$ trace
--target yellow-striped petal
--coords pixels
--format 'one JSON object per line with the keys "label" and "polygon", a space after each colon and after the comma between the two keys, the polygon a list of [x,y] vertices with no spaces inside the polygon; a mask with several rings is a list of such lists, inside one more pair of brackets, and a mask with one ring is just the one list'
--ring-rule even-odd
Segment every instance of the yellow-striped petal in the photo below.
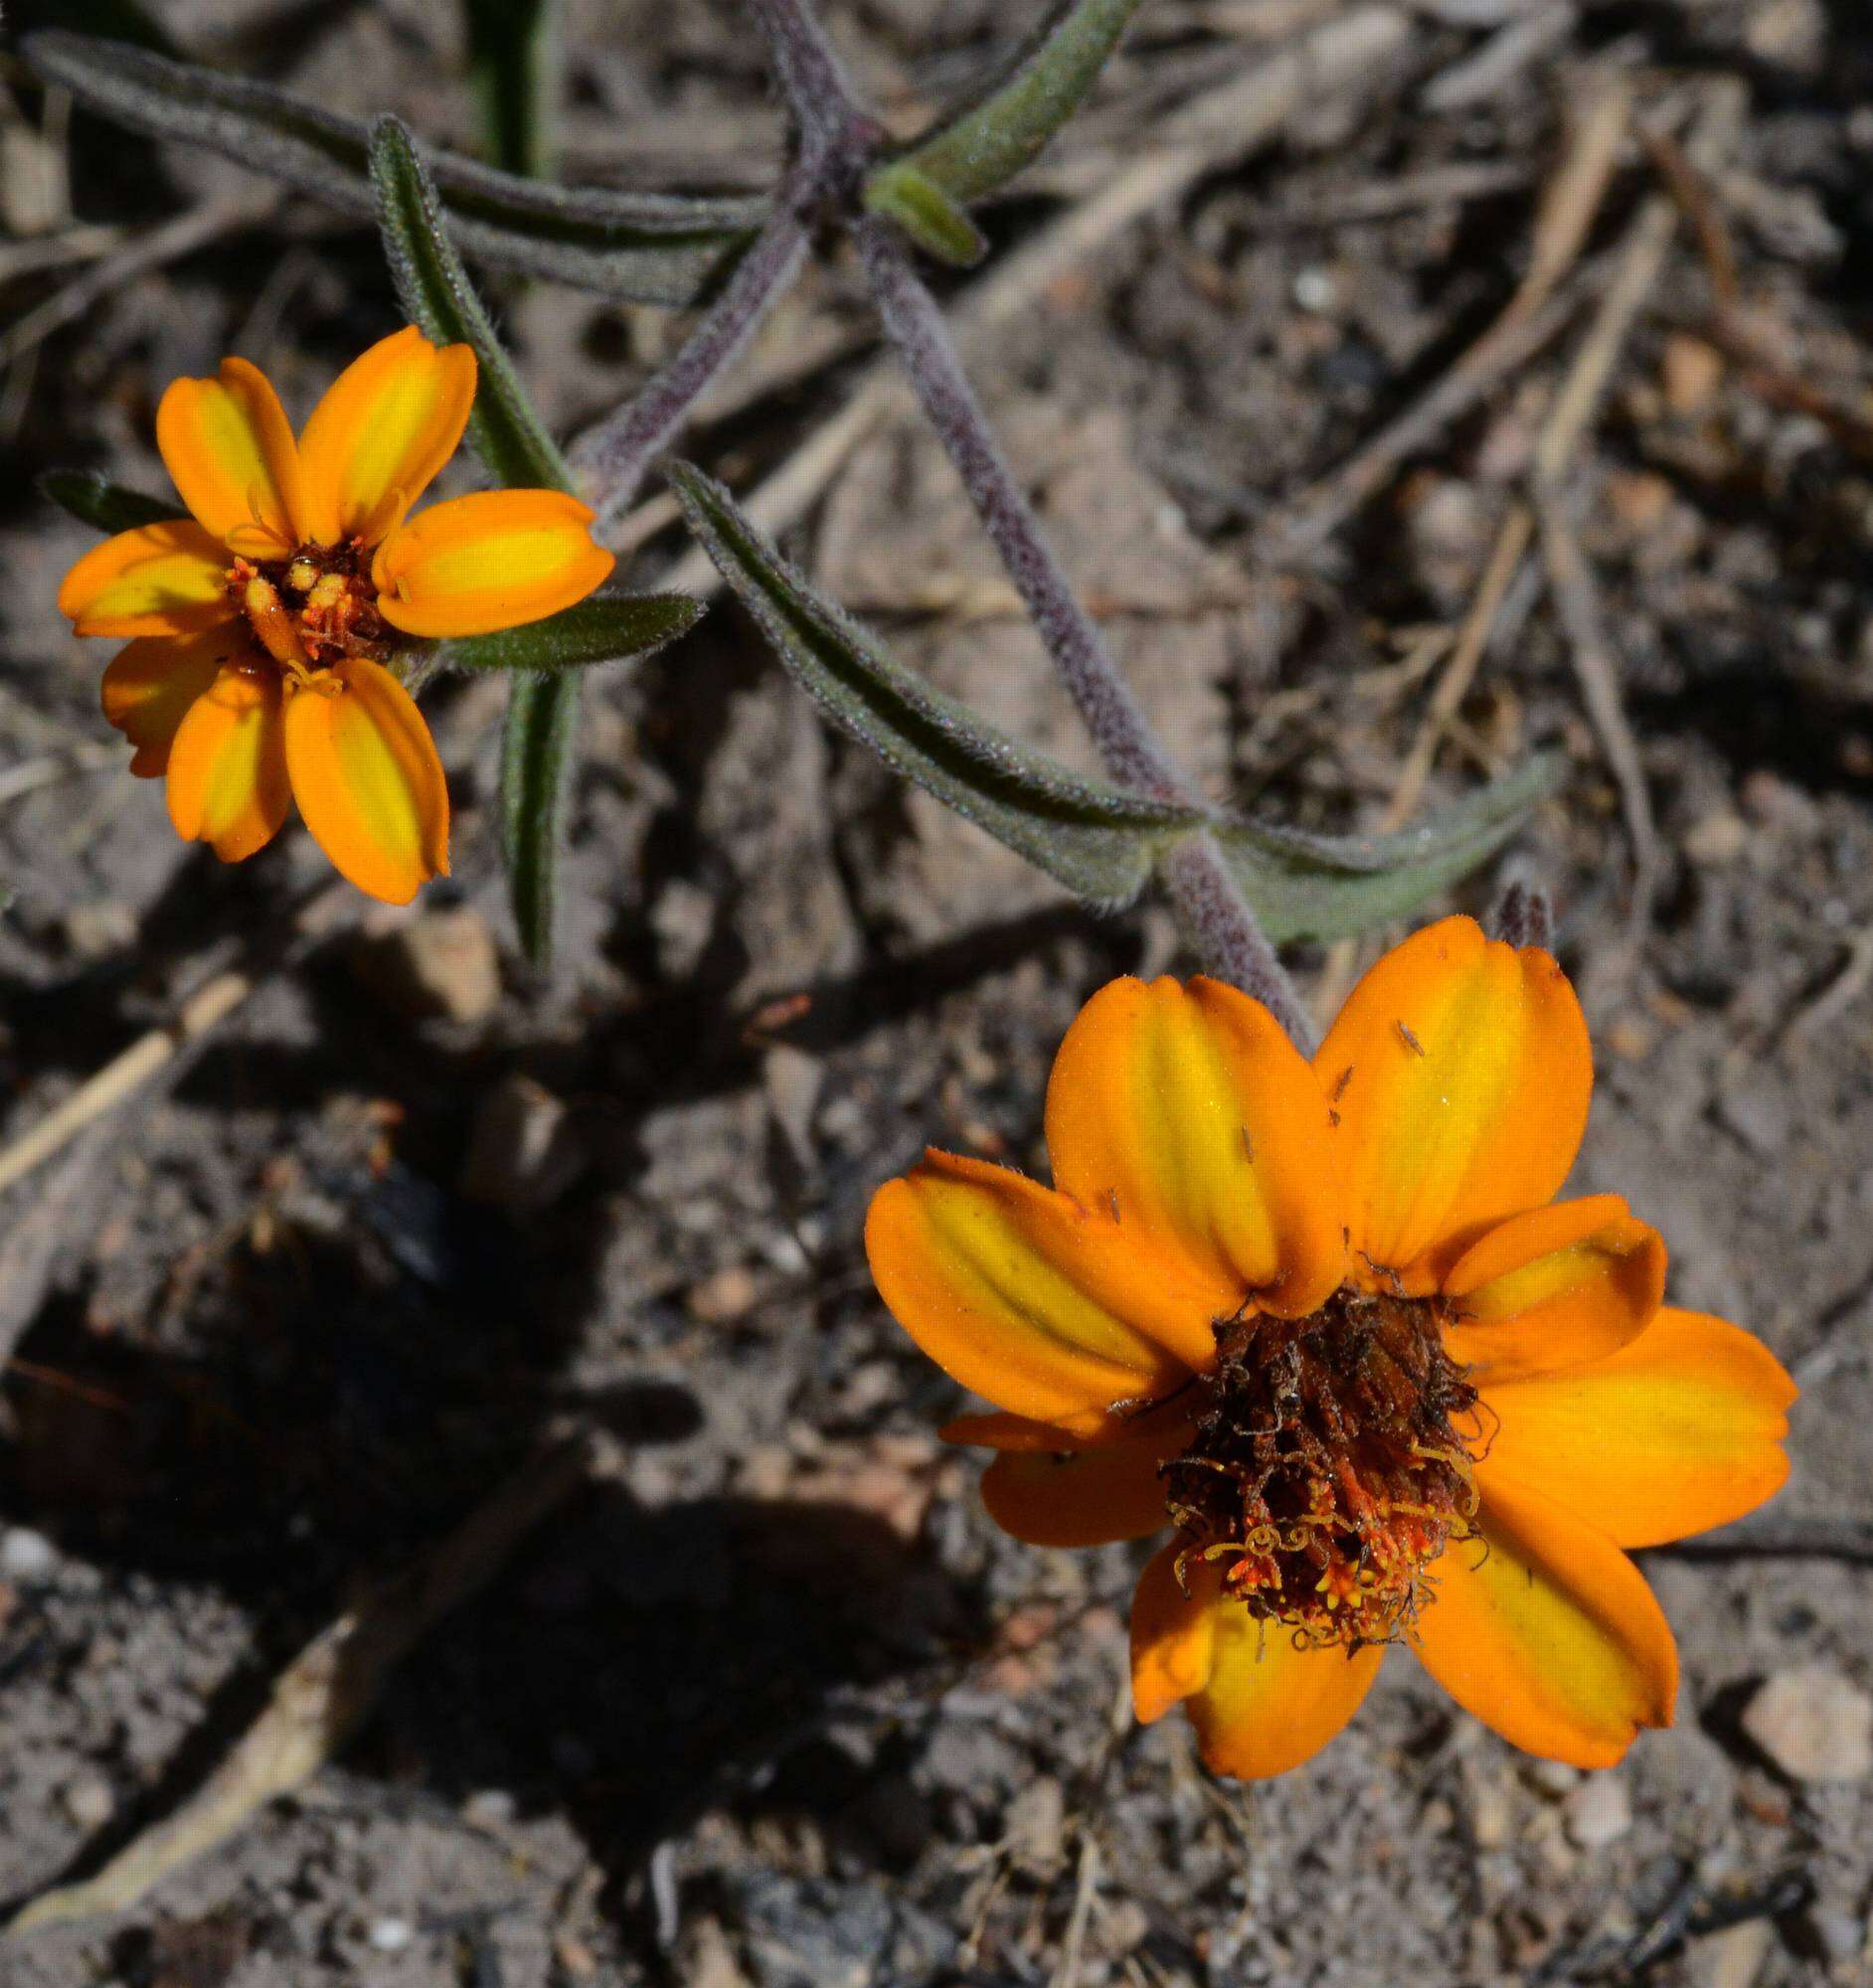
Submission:
{"label": "yellow-striped petal", "polygon": [[224,862],[243,861],[270,841],[286,818],[291,798],[284,762],[278,679],[270,669],[247,669],[224,665],[210,688],[193,702],[176,732],[169,753],[166,795],[172,823],[185,840],[207,842]]}
{"label": "yellow-striped petal", "polygon": [[1214,1660],[1220,1576],[1214,1565],[1192,1561],[1187,1571],[1188,1588],[1178,1582],[1175,1567],[1182,1543],[1175,1540],[1160,1550],[1145,1567],[1134,1594],[1130,1619],[1130,1666],[1134,1715],[1141,1724],[1153,1723],[1207,1684]]}
{"label": "yellow-striped petal", "polygon": [[399,523],[458,445],[474,397],[477,370],[471,349],[462,343],[437,348],[413,326],[374,344],[338,377],[309,417],[299,441],[309,538],[330,546],[357,538],[374,545]]}
{"label": "yellow-striped petal", "polygon": [[1414,1626],[1413,1644],[1432,1675],[1463,1708],[1525,1751],[1588,1768],[1611,1765],[1621,1757],[1640,1728],[1671,1725],[1677,1681],[1676,1648],[1661,1609],[1636,1568],[1607,1535],[1543,1496],[1492,1473],[1484,1485],[1478,1538],[1451,1545],[1431,1571],[1436,1590]]}
{"label": "yellow-striped petal", "polygon": [[1787,1410],[1797,1395],[1793,1382],[1761,1341],[1724,1320],[1668,1307],[1631,1343],[1597,1365],[1488,1387],[1485,1400],[1493,1430],[1476,1474],[1485,1494],[1501,1480],[1531,1487],[1626,1548],[1671,1542],[1732,1521],[1767,1501],[1787,1479]]}
{"label": "yellow-striped petal", "polygon": [[869,1210],[865,1242],[874,1278],[888,1309],[927,1353],[964,1386],[1012,1413],[1053,1424],[1079,1438],[1121,1430],[1124,1416],[1112,1408],[1167,1396],[1188,1378],[1189,1362],[1214,1354],[1207,1296],[1189,1288],[1178,1268],[1132,1246],[1115,1224],[1007,1169],[932,1152],[925,1164],[880,1189]]}
{"label": "yellow-striped petal", "polygon": [[1421,930],[1382,958],[1355,987],[1314,1061],[1335,1112],[1353,1264],[1374,1287],[1426,1291],[1485,1227],[1551,1200],[1572,1166],[1586,1122],[1593,1077],[1586,1024],[1571,986],[1549,953],[1489,940],[1468,917],[1451,917]]}
{"label": "yellow-striped petal", "polygon": [[395,626],[413,635],[435,638],[482,633],[539,620],[585,598],[610,575],[616,561],[590,536],[594,512],[566,493],[548,490],[491,490],[440,503],[405,523],[381,545],[372,567],[380,613]]}
{"label": "yellow-striped petal", "polygon": [[197,520],[223,544],[239,534],[239,549],[251,557],[275,558],[289,553],[300,541],[303,509],[298,453],[286,415],[268,380],[248,361],[232,357],[223,361],[216,379],[178,378],[164,393],[157,413],[156,442],[178,491]]}
{"label": "yellow-striped petal", "polygon": [[228,551],[193,519],[142,526],[113,536],[87,553],[69,570],[59,591],[58,606],[81,636],[149,636],[193,634],[236,618],[227,588]]}
{"label": "yellow-striped petal", "polygon": [[1250,1292],[1261,1309],[1295,1317],[1317,1308],[1343,1278],[1344,1251],[1327,1105],[1311,1069],[1264,1006],[1231,987],[1209,979],[1140,981],[1125,977],[1104,987],[1084,1007],[1061,1045],[1047,1091],[1046,1138],[1057,1185],[1083,1206],[1108,1216],[1142,1246],[1183,1264],[1187,1276],[1221,1293],[1211,1311],[1227,1314]]}
{"label": "yellow-striped petal", "polygon": [[1343,1729],[1370,1690],[1383,1658],[1383,1646],[1297,1648],[1292,1629],[1252,1616],[1241,1601],[1224,1596],[1216,1564],[1187,1563],[1188,1592],[1177,1584],[1175,1566],[1180,1544],[1172,1542],[1147,1566],[1134,1598],[1131,1641],[1134,1712],[1147,1724],[1182,1700],[1197,1734],[1204,1762],[1216,1773],[1242,1779],[1271,1778],[1306,1762]]}
{"label": "yellow-striped petal", "polygon": [[1446,1348],[1479,1387],[1601,1360],[1640,1336],[1663,1300],[1667,1253],[1655,1230],[1631,1217],[1620,1196],[1604,1195],[1538,1208],[1495,1227],[1464,1252],[1443,1281],[1446,1294],[1455,1299],[1460,1322],[1446,1330]]}
{"label": "yellow-striped petal", "polygon": [[428,730],[411,696],[388,670],[370,659],[353,657],[290,693],[285,718],[285,750],[293,794],[310,831],[340,874],[366,894],[392,904],[408,904],[425,881],[448,871],[448,802],[444,774]]}
{"label": "yellow-striped petal", "polygon": [[166,772],[174,736],[191,706],[213,686],[223,664],[241,654],[244,646],[230,626],[189,637],[146,637],[128,643],[105,669],[100,690],[101,713],[135,747],[129,770],[137,777],[156,777]]}
{"label": "yellow-striped petal", "polygon": [[1078,1548],[1148,1537],[1168,1526],[1164,1487],[1158,1475],[1159,1446],[1147,1441],[1134,1440],[1068,1453],[1002,1452],[989,1464],[980,1483],[984,1505],[1000,1529],[1027,1543],[1055,1548]]}

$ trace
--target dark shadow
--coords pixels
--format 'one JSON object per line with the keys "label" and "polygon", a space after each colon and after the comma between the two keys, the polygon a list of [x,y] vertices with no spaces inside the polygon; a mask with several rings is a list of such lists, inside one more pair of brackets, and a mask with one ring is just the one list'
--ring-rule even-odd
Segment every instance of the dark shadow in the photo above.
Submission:
{"label": "dark shadow", "polygon": [[[862,1827],[871,1768],[832,1740],[826,1715],[842,1693],[877,1684],[987,1633],[968,1602],[930,1576],[910,1543],[874,1515],[836,1503],[709,1498],[647,1510],[615,1485],[595,1488],[524,1543],[498,1580],[393,1671],[375,1714],[345,1755],[352,1800],[395,1803],[417,1773],[427,1814],[470,1832],[458,1806],[476,1789],[510,1790],[522,1813],[567,1812],[616,1886],[629,1879],[655,1845],[708,1811],[812,1817],[855,1854],[887,1867],[907,1849]],[[216,1693],[189,1741],[145,1799],[86,1846],[60,1883],[89,1875],[146,1825],[187,1798],[266,1704],[273,1675],[303,1637],[262,1655]]]}

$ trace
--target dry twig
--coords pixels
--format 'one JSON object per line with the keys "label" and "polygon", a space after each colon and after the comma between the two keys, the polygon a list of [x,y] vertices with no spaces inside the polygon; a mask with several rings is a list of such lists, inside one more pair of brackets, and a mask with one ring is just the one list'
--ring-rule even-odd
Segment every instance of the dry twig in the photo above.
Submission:
{"label": "dry twig", "polygon": [[199,1790],[178,1809],[139,1836],[90,1880],[45,1893],[23,1908],[6,1929],[6,1937],[131,1907],[166,1875],[225,1840],[265,1803],[303,1784],[338,1750],[369,1715],[391,1671],[440,1619],[469,1599],[496,1575],[525,1536],[585,1483],[594,1458],[591,1439],[580,1432],[542,1453],[505,1484],[430,1556],[383,1585],[324,1629],[276,1679],[267,1706]]}
{"label": "dry twig", "polygon": [[1546,187],[1534,224],[1530,265],[1502,313],[1423,398],[1404,412],[1338,467],[1301,494],[1265,536],[1260,551],[1271,564],[1288,563],[1314,551],[1357,509],[1376,495],[1401,462],[1465,412],[1561,331],[1598,273],[1599,263],[1589,263],[1576,284],[1563,287],[1578,260],[1612,175],[1630,117],[1630,94],[1621,78],[1605,83],[1587,100],[1560,168]]}

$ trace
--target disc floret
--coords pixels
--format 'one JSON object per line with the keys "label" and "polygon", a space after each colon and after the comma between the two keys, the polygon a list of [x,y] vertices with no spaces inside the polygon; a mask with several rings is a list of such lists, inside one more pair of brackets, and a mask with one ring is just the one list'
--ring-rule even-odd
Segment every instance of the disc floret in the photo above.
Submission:
{"label": "disc floret", "polygon": [[1348,1284],[1304,1318],[1235,1317],[1218,1322],[1216,1368],[1196,1384],[1204,1392],[1190,1448],[1162,1465],[1169,1513],[1180,1533],[1179,1577],[1200,1562],[1220,1564],[1223,1590],[1259,1619],[1286,1626],[1302,1646],[1383,1644],[1402,1639],[1426,1596],[1430,1569],[1452,1541],[1470,1537],[1477,1503],[1465,1430],[1474,1438],[1476,1395],[1443,1345],[1447,1300],[1376,1294]]}

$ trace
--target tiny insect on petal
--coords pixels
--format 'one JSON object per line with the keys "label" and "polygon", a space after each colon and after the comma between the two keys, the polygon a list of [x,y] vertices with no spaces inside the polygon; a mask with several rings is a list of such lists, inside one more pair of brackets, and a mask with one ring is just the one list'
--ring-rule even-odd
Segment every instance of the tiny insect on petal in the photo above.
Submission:
{"label": "tiny insect on petal", "polygon": [[435,505],[400,527],[377,551],[372,576],[384,620],[412,635],[436,638],[489,632],[542,619],[586,597],[609,576],[616,562],[591,536],[592,511],[569,494],[546,490],[485,491]]}
{"label": "tiny insect on petal", "polygon": [[424,882],[448,870],[448,802],[443,772],[427,728],[407,691],[380,664],[354,656],[290,692],[285,717],[285,750],[293,794],[314,837],[341,874],[367,894],[393,904],[409,903]]}
{"label": "tiny insect on petal", "polygon": [[270,673],[224,666],[208,690],[194,701],[177,730],[169,754],[167,796],[171,818],[179,836],[208,843],[225,862],[240,862],[268,843],[286,818],[291,800],[281,734],[279,685]]}

